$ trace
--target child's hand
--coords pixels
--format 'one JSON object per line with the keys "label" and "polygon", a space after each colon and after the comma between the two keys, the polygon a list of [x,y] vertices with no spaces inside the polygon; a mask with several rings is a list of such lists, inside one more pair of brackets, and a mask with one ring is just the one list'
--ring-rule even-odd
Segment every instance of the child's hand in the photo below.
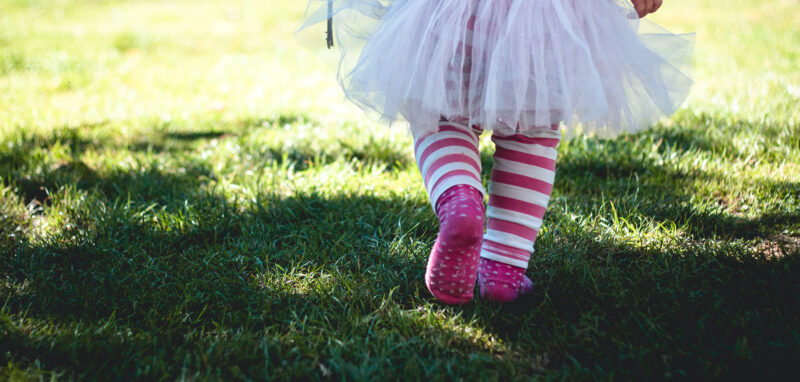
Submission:
{"label": "child's hand", "polygon": [[647,14],[652,13],[659,9],[662,4],[662,0],[632,0],[634,7],[637,12],[639,17],[642,18],[646,16]]}

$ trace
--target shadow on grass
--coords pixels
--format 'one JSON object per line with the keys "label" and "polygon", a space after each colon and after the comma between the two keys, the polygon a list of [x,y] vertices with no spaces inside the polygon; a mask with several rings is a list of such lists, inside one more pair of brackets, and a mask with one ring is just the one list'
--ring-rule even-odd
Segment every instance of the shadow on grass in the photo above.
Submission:
{"label": "shadow on grass", "polygon": [[[251,375],[302,375],[319,371],[320,356],[333,357],[330,349],[339,349],[342,367],[359,354],[379,353],[400,346],[408,353],[424,348],[433,354],[451,352],[444,343],[413,344],[380,333],[378,325],[390,313],[383,306],[397,303],[391,296],[402,296],[401,307],[411,309],[419,298],[426,247],[436,233],[424,227],[433,224],[427,204],[419,205],[403,198],[345,197],[328,198],[311,194],[279,199],[268,197],[247,208],[210,195],[194,198],[190,209],[169,214],[148,214],[136,206],[100,199],[64,218],[71,223],[44,243],[22,243],[12,252],[2,256],[5,295],[4,313],[27,318],[29,326],[44,325],[44,334],[7,324],[5,340],[13,344],[12,356],[18,363],[38,359],[44,365],[96,377],[105,373],[124,375],[150,365],[151,373],[179,376],[181,363],[195,370],[211,367],[230,377],[234,366]],[[469,341],[443,327],[426,329],[465,344]],[[344,341],[340,346],[317,341],[313,332]],[[330,368],[338,374],[356,376],[358,371]],[[86,363],[104,365],[92,370],[82,368]],[[96,208],[101,201],[111,207],[105,210]],[[89,332],[80,331],[80,323],[93,329]],[[390,355],[397,362],[405,355]],[[372,338],[364,344],[359,338]]]}
{"label": "shadow on grass", "polygon": [[26,204],[33,202],[40,204],[50,204],[50,192],[55,192],[65,186],[91,192],[99,192],[107,196],[109,200],[130,197],[143,203],[153,203],[173,207],[179,206],[192,195],[190,191],[202,187],[214,178],[214,174],[205,164],[188,161],[182,164],[179,171],[166,170],[153,163],[144,168],[133,171],[114,170],[102,176],[80,160],[68,160],[45,170],[41,176],[10,178],[7,181],[15,185]]}
{"label": "shadow on grass", "polygon": [[735,245],[714,246],[697,244],[687,248],[677,247],[664,250],[650,250],[600,241],[584,233],[572,233],[567,241],[580,244],[556,245],[539,254],[528,273],[534,281],[534,291],[513,305],[502,307],[503,313],[486,322],[492,331],[508,337],[507,341],[528,344],[530,354],[547,354],[550,361],[590,375],[617,374],[660,377],[737,375],[742,376],[770,375],[778,376],[790,370],[793,358],[800,355],[800,345],[797,341],[800,312],[797,273],[800,269],[800,253],[796,250],[779,259],[767,259]]}
{"label": "shadow on grass", "polygon": [[[435,228],[427,204],[419,205],[406,199],[388,199],[364,196],[327,198],[314,194],[282,198],[266,196],[255,203],[245,206],[211,195],[191,190],[176,190],[176,194],[191,195],[191,206],[184,209],[152,209],[145,205],[115,201],[94,193],[85,204],[71,208],[63,219],[65,226],[42,243],[18,242],[14,252],[4,253],[4,272],[19,288],[9,299],[10,306],[27,307],[29,315],[96,320],[114,314],[136,325],[150,326],[153,321],[169,320],[169,311],[201,312],[207,320],[237,322],[274,307],[296,306],[291,311],[280,309],[274,315],[264,316],[265,324],[284,322],[304,310],[296,305],[309,306],[329,299],[324,291],[331,288],[343,288],[369,299],[396,286],[403,295],[414,294],[421,279],[424,259],[417,252],[435,237]],[[174,181],[185,187],[190,183]],[[427,228],[417,222],[427,222]]]}
{"label": "shadow on grass", "polygon": [[18,163],[36,149],[43,148],[51,148],[58,145],[68,147],[70,152],[76,155],[87,150],[114,149],[124,149],[136,152],[144,151],[163,152],[179,152],[193,149],[196,143],[228,136],[240,136],[252,130],[275,128],[301,123],[315,124],[306,117],[301,115],[280,115],[273,118],[245,118],[230,122],[220,122],[209,127],[191,131],[172,131],[177,127],[165,122],[153,123],[144,134],[128,140],[120,139],[114,135],[99,137],[92,137],[93,131],[106,129],[115,130],[117,126],[125,123],[117,121],[103,121],[55,127],[47,134],[28,133],[22,128],[13,139],[13,144],[0,151],[0,166]]}
{"label": "shadow on grass", "polygon": [[[428,205],[398,196],[389,198],[360,195],[326,196],[300,193],[284,198],[262,193],[256,201],[241,203],[217,196],[204,187],[213,174],[207,164],[186,157],[182,173],[149,168],[100,174],[71,161],[46,173],[46,184],[28,183],[21,173],[10,179],[25,200],[41,200],[35,189],[72,186],[89,192],[87,198],[66,211],[63,227],[43,241],[21,241],[0,251],[5,300],[3,314],[34,320],[42,331],[24,330],[7,320],[1,321],[4,339],[16,349],[10,357],[17,362],[44,361],[46,366],[92,377],[145,372],[174,379],[182,374],[181,366],[215,372],[223,378],[242,375],[302,376],[318,372],[321,363],[334,374],[347,377],[391,375],[409,364],[416,368],[407,375],[423,377],[425,368],[450,376],[473,377],[500,370],[486,376],[557,374],[585,376],[611,373],[646,376],[725,375],[746,367],[773,367],[772,372],[784,370],[798,354],[800,292],[797,287],[798,252],[773,261],[752,257],[740,244],[706,245],[701,242],[685,243],[692,248],[644,249],[602,241],[587,227],[569,228],[557,211],[550,220],[564,241],[543,237],[531,271],[537,288],[519,303],[500,307],[477,303],[458,309],[470,323],[444,320],[422,285],[425,258],[436,235],[436,224]],[[603,160],[574,156],[561,159],[559,185],[575,213],[591,215],[606,197],[622,215],[629,213],[689,227],[697,238],[747,239],[767,236],[798,220],[796,212],[770,212],[750,219],[692,205],[694,181],[715,178],[701,171],[689,174],[633,156],[609,157]],[[221,137],[228,133],[214,131],[188,134],[173,139],[190,141]],[[798,183],[764,185],[768,193],[797,193]],[[89,371],[83,365],[94,359],[102,366]],[[625,142],[614,140],[612,149],[626,150]],[[76,150],[86,143],[75,139]],[[48,324],[58,329],[48,335]]]}
{"label": "shadow on grass", "polygon": [[[77,372],[92,358],[116,367],[96,371],[123,375],[155,360],[154,371],[175,377],[183,357],[192,357],[191,368],[236,366],[260,375],[266,372],[264,364],[281,365],[281,359],[297,362],[269,369],[298,368],[297,375],[317,371],[321,357],[356,365],[368,355],[382,352],[397,365],[404,365],[419,353],[464,362],[475,358],[488,367],[502,362],[523,375],[555,372],[565,367],[589,375],[614,371],[628,375],[698,375],[723,375],[744,367],[772,366],[770,373],[784,370],[798,353],[795,330],[800,312],[795,274],[800,271],[799,253],[769,262],[739,252],[739,246],[698,246],[690,249],[650,250],[599,241],[589,231],[566,231],[566,244],[553,243],[539,255],[529,273],[535,281],[535,292],[515,304],[498,307],[483,302],[456,309],[475,323],[443,323],[436,307],[419,308],[432,301],[423,285],[424,258],[435,236],[435,223],[427,206],[402,199],[355,196],[327,197],[309,194],[280,199],[266,197],[255,205],[243,206],[210,195],[193,199],[193,209],[169,215],[149,215],[134,206],[119,205],[107,211],[81,210],[69,219],[77,223],[44,243],[25,243],[3,257],[3,272],[10,289],[4,311],[60,328],[48,336],[9,328],[9,339],[17,345],[16,359],[39,359]],[[503,341],[502,346],[458,328],[466,324]],[[334,338],[347,344],[337,356],[320,338]],[[75,331],[80,322],[94,331]],[[357,375],[336,368],[336,375]]]}

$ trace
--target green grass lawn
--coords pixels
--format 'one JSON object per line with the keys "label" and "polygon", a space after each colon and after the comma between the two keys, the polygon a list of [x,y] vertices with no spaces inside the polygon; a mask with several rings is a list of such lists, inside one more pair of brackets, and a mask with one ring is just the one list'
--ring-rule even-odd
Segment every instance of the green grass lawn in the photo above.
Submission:
{"label": "green grass lawn", "polygon": [[[729,0],[669,0],[653,19],[675,32],[697,32],[696,85],[685,106],[672,119],[648,131],[607,140],[579,138],[561,144],[554,195],[528,274],[535,283],[534,293],[506,306],[477,301],[462,307],[447,307],[429,297],[422,273],[438,229],[403,129],[384,129],[341,98],[322,38],[292,37],[304,10],[302,0],[186,0],[160,1],[0,0],[0,379],[354,379],[498,380],[519,379],[645,379],[767,376],[793,371],[800,356],[800,73],[800,5],[795,1]],[[492,146],[484,138],[484,179],[490,174]]]}

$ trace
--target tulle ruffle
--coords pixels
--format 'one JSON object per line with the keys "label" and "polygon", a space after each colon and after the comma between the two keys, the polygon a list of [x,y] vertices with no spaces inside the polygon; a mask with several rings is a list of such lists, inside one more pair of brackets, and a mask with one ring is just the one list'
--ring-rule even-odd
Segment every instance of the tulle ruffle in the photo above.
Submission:
{"label": "tulle ruffle", "polygon": [[[563,122],[568,134],[589,133],[605,136],[642,129],[673,113],[685,99],[692,82],[689,75],[692,35],[676,35],[638,17],[630,4],[623,0],[333,0],[335,43],[341,53],[338,78],[347,98],[389,122],[407,120],[415,132],[435,131],[441,117],[478,125],[505,134],[524,133]],[[303,29],[316,25],[324,26],[329,14],[328,0],[310,0]]]}

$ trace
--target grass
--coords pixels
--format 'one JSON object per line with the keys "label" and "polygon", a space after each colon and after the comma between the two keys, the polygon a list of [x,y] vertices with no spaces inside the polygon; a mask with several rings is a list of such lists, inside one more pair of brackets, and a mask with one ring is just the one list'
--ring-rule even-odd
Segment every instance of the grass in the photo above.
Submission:
{"label": "grass", "polygon": [[[334,78],[316,52],[301,48],[291,34],[302,14],[302,1],[80,1],[0,0],[0,379],[353,379],[646,379],[783,376],[800,356],[800,111],[800,57],[797,53],[796,2],[674,0],[655,16],[656,21],[675,31],[697,31],[696,85],[685,107],[670,120],[647,131],[610,140],[579,138],[561,144],[555,193],[528,274],[535,282],[533,294],[506,306],[478,302],[451,308],[431,299],[423,283],[424,264],[438,229],[411,156],[410,139],[402,130],[379,127],[342,100]],[[491,146],[484,140],[484,177],[491,167]]]}

